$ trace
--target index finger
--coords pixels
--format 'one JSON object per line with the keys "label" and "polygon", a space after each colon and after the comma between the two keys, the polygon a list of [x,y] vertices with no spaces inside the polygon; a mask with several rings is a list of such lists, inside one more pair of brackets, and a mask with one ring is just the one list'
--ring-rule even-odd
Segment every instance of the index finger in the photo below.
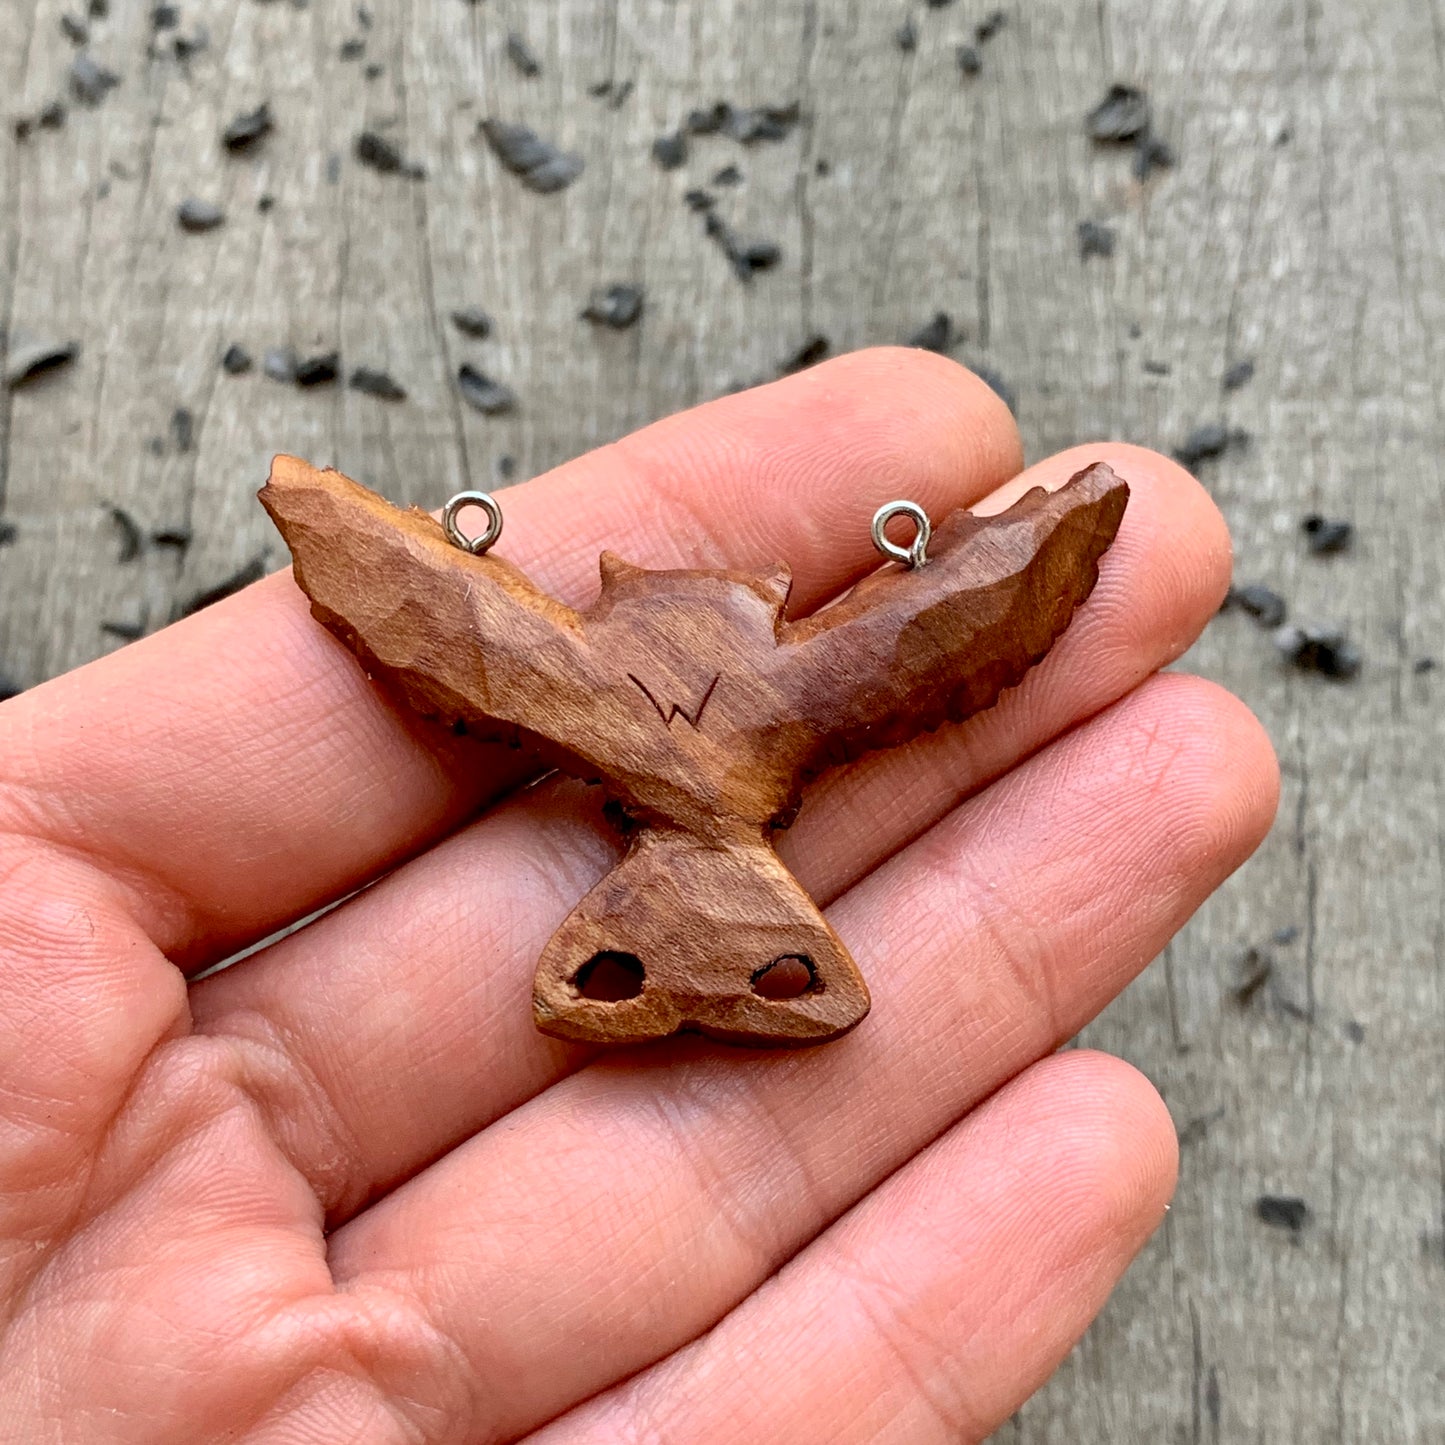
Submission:
{"label": "index finger", "polygon": [[[0,823],[80,851],[126,881],[147,934],[182,964],[195,967],[233,951],[356,889],[443,834],[518,775],[506,752],[456,739],[402,715],[372,688],[352,658],[313,622],[290,575],[272,577],[185,622],[0,707]],[[642,566],[765,567],[782,559],[794,568],[794,606],[810,607],[847,584],[874,561],[867,520],[878,503],[906,494],[937,516],[982,497],[1020,469],[1020,446],[1011,415],[986,385],[952,362],[922,351],[886,349],[858,353],[663,421],[505,493],[507,531],[499,550],[568,602],[586,603],[597,589],[597,553],[609,547]]]}

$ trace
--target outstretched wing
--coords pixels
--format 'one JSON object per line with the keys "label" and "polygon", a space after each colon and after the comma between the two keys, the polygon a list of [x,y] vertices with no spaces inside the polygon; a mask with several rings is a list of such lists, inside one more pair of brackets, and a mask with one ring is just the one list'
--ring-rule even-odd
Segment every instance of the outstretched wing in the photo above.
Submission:
{"label": "outstretched wing", "polygon": [[784,628],[777,660],[781,687],[801,705],[811,735],[804,776],[872,749],[895,746],[951,720],[960,721],[989,707],[1046,655],[1097,582],[1099,559],[1115,539],[1127,502],[1129,487],[1104,464],[1085,469],[1053,493],[1036,487],[1005,512],[988,518],[957,512],[934,531],[925,566],[912,571],[887,568],[862,582],[836,604]]}
{"label": "outstretched wing", "polygon": [[319,470],[289,456],[278,457],[260,497],[291,549],[298,582],[311,599],[314,616],[355,653],[366,668],[416,711],[486,739],[514,742],[535,732],[544,718],[584,717],[591,696],[589,658],[577,612],[535,587],[517,567],[494,555],[474,556],[451,545],[439,523],[418,509],[401,510],[335,470]]}

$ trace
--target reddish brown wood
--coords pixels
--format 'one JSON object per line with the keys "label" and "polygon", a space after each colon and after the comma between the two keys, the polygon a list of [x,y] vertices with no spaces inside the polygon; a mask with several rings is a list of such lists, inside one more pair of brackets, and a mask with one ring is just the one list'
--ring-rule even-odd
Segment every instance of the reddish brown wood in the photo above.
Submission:
{"label": "reddish brown wood", "polygon": [[[581,612],[537,589],[517,567],[492,554],[478,558],[450,545],[440,524],[419,510],[401,511],[342,475],[280,456],[260,497],[292,549],[297,580],[312,600],[313,613],[407,706],[441,723],[531,749],[547,763],[602,786],[631,823],[626,857],[579,905],[549,942],[538,965],[533,1003],[538,1027],[561,1038],[627,1044],[686,1030],[750,1044],[807,1044],[833,1038],[857,1025],[870,1007],[867,989],[847,950],[773,852],[772,833],[794,819],[806,778],[869,749],[890,747],[989,707],[1049,651],[1093,586],[1126,507],[1128,488],[1106,465],[1090,467],[1053,494],[1035,488],[1005,513],[984,519],[958,511],[935,529],[926,566],[912,571],[888,565],[831,606],[797,622],[784,619],[788,572],[646,571],[604,552],[600,598]],[[803,990],[794,997],[769,997],[789,978]]]}

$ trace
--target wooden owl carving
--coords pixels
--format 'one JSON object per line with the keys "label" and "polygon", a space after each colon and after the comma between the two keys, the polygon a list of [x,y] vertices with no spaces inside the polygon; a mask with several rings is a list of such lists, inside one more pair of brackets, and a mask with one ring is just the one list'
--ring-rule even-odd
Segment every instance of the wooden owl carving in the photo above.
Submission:
{"label": "wooden owl carving", "polygon": [[847,949],[775,854],[771,838],[794,819],[808,778],[869,750],[890,747],[989,707],[1044,657],[1090,592],[1125,511],[1129,488],[1104,464],[1086,469],[1053,494],[1037,488],[997,517],[955,512],[934,530],[926,566],[882,568],[832,605],[796,621],[785,617],[789,573],[642,569],[604,552],[599,599],[578,611],[537,588],[511,562],[454,547],[439,522],[417,509],[401,511],[345,476],[280,456],[260,497],[293,551],[296,577],[318,618],[396,699],[437,722],[529,750],[544,764],[601,786],[628,820],[626,856],[578,905],[548,943],[537,966],[533,1003],[538,1028],[564,1039],[630,1044],[686,1030],[753,1045],[802,1045],[833,1039],[857,1025],[869,1010],[869,992]]}

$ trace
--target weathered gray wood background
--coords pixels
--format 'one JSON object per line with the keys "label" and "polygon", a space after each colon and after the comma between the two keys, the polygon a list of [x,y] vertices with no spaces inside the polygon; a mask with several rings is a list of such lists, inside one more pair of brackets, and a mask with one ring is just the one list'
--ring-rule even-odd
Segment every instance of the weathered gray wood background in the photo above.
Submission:
{"label": "weathered gray wood background", "polygon": [[[26,685],[117,645],[101,623],[153,625],[275,544],[252,495],[274,450],[291,449],[434,505],[463,483],[490,484],[504,455],[525,475],[740,382],[764,377],[814,331],[840,349],[904,337],[942,308],[966,333],[958,352],[1008,379],[1032,456],[1106,432],[1166,447],[1206,420],[1248,428],[1255,442],[1204,472],[1236,530],[1240,578],[1273,580],[1299,614],[1347,622],[1367,661],[1351,686],[1285,673],[1260,630],[1239,615],[1218,620],[1190,662],[1244,694],[1269,724],[1285,764],[1285,800],[1275,837],[1088,1039],[1131,1058],[1162,1086],[1185,1136],[1181,1188],[1171,1217],[1079,1352],[1001,1437],[1012,1442],[1439,1441],[1445,1438],[1445,744],[1439,714],[1445,675],[1412,664],[1444,649],[1445,5],[1433,0],[1014,0],[976,79],[961,79],[953,54],[985,11],[977,0],[915,10],[917,51],[897,48],[902,4],[835,0],[376,0],[369,32],[343,0],[183,0],[180,34],[207,27],[210,45],[187,63],[148,54],[151,4],[114,0],[89,49],[123,78],[105,102],[21,143],[0,138],[0,313],[9,332],[80,340],[78,364],[0,401],[0,500],[19,537],[0,553],[0,668]],[[61,0],[0,0],[0,109],[18,117],[62,93],[74,51],[60,30]],[[406,404],[222,375],[217,359],[228,343],[341,350],[347,363],[385,366],[411,390]],[[650,141],[698,103],[799,100],[806,121],[788,141],[746,151],[715,140],[671,175],[650,162]],[[1080,119],[1112,78],[1146,85],[1180,165],[1140,187],[1125,155],[1092,147]],[[586,176],[561,198],[528,195],[474,140],[484,114],[524,120],[587,157]],[[741,230],[781,241],[785,261],[746,290],[731,277],[681,196],[731,159],[747,177],[722,203]],[[635,331],[598,334],[575,319],[588,288],[618,278],[646,283],[649,311]],[[523,401],[514,416],[489,420],[459,405],[450,378],[469,356],[514,385]],[[359,168],[350,142],[366,126],[383,128],[431,172],[425,185]],[[195,545],[120,562],[112,501],[150,528],[192,527]],[[251,157],[226,158],[217,135],[231,115],[269,98],[279,131]],[[1297,524],[1314,507],[1357,522],[1352,555],[1307,558]],[[1261,1193],[1304,1197],[1312,1219],[1296,1239],[1254,1217]],[[225,205],[229,223],[210,236],[181,236],[174,206],[190,193]],[[1246,1007],[1233,996],[1242,952],[1266,945],[1275,974]],[[1118,227],[1113,259],[1080,260],[1074,228],[1085,217]],[[445,318],[464,303],[484,304],[498,323],[490,341],[465,343]],[[526,34],[544,70],[525,80],[502,53],[509,28]],[[616,111],[586,91],[609,77],[637,87]],[[1227,363],[1256,358],[1252,385],[1221,393]],[[195,414],[194,448],[182,451],[169,428],[177,406]],[[365,60],[339,58],[350,37],[365,39]]]}

